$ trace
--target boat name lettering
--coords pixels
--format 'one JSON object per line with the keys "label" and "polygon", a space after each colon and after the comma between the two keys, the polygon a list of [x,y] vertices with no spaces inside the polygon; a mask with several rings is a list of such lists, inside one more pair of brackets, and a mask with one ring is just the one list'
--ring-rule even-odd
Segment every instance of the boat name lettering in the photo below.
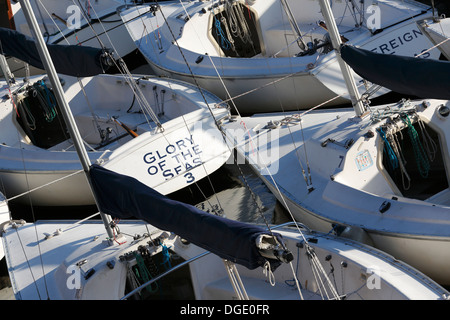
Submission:
{"label": "boat name lettering", "polygon": [[[373,52],[385,54],[394,54],[397,52],[394,50],[402,46],[406,43],[423,36],[422,31],[415,29],[413,30],[406,32],[402,35],[396,37],[386,42],[371,50]],[[423,58],[427,58],[431,56],[428,52],[420,56]],[[426,50],[424,49],[422,52]]]}
{"label": "boat name lettering", "polygon": [[[150,165],[147,170],[148,174],[152,175],[161,174],[166,180],[174,177],[178,175],[183,171],[187,171],[197,166],[203,164],[199,156],[202,152],[200,149],[199,145],[194,143],[192,136],[188,138],[181,139],[172,144],[169,144],[163,147],[158,150],[146,153],[143,158],[144,162]],[[195,178],[191,173],[185,173],[185,177],[188,183],[194,182]]]}

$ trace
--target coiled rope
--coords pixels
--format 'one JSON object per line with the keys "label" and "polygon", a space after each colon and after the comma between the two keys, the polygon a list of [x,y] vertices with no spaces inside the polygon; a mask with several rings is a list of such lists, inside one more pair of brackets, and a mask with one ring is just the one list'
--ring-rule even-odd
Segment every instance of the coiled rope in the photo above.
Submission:
{"label": "coiled rope", "polygon": [[390,165],[393,170],[397,169],[399,165],[398,158],[395,153],[388,139],[386,134],[383,129],[381,127],[376,130],[380,133],[380,135],[384,142],[384,151],[386,154]]}
{"label": "coiled rope", "polygon": [[429,159],[423,147],[418,134],[411,122],[410,118],[407,115],[401,119],[403,119],[408,128],[408,134],[411,140],[415,160],[420,174],[423,178],[427,178],[430,170],[430,164]]}
{"label": "coiled rope", "polygon": [[57,112],[56,108],[57,104],[56,99],[54,95],[48,88],[45,84],[43,80],[41,80],[35,83],[34,83],[32,88],[31,93],[39,102],[39,106],[43,113],[44,117],[47,122],[51,122],[57,117]]}

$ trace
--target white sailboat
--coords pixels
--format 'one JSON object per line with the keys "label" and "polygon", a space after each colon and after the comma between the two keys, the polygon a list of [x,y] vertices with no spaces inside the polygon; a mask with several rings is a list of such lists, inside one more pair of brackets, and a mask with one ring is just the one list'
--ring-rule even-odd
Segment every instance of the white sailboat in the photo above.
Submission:
{"label": "white sailboat", "polygon": [[[341,105],[350,102],[334,51],[330,50],[331,45],[318,1],[278,0],[240,1],[171,1],[132,7],[123,11],[121,15],[133,40],[156,74],[163,75],[196,83],[225,100],[231,99],[241,113],[272,112],[305,109],[318,104]],[[415,1],[392,0],[375,2],[346,0],[333,2],[332,10],[337,19],[339,31],[347,43],[380,53],[413,56],[433,46],[417,27],[416,21],[431,16],[431,8]],[[435,49],[422,54],[422,58],[439,58],[439,51]],[[367,90],[360,77],[357,81],[361,93]],[[373,93],[373,97],[388,92],[385,88]]]}
{"label": "white sailboat", "polygon": [[[312,233],[297,226],[294,231],[265,229],[202,212],[194,207],[171,200],[133,178],[116,173],[97,165],[91,166],[75,126],[71,130],[82,163],[100,209],[103,223],[91,222],[72,223],[50,221],[28,224],[14,221],[4,226],[2,234],[14,292],[17,299],[94,299],[145,298],[161,294],[160,289],[183,294],[180,298],[215,299],[255,298],[276,299],[300,298],[307,299],[321,298],[338,299],[447,299],[449,293],[434,282],[408,266],[364,245],[326,235]],[[175,285],[159,281],[164,274],[176,275],[171,271],[178,270],[188,262],[190,270],[174,277]],[[122,223],[120,233],[117,227],[117,220],[111,220],[109,214],[117,218],[135,217],[144,219],[154,225],[129,220]],[[70,110],[64,101],[64,95],[56,93],[69,124],[73,123]],[[270,282],[280,281],[278,287],[270,287],[260,266],[264,266]],[[48,74],[55,87],[59,87],[57,75],[54,70]],[[41,37],[41,56],[49,60]],[[28,0],[20,0],[29,13],[30,7]],[[294,263],[302,279],[300,283],[294,268]],[[237,269],[236,264],[245,266],[241,271]],[[36,25],[35,18],[31,15],[31,24]],[[170,230],[174,233],[164,232],[157,228]],[[45,62],[48,68],[53,69],[50,62]],[[326,271],[322,266],[323,262],[328,265]],[[107,228],[105,235],[99,228]],[[229,277],[233,285],[225,282]]]}
{"label": "white sailboat", "polygon": [[441,284],[450,284],[450,274],[447,267],[450,262],[450,228],[449,149],[450,133],[448,123],[450,93],[448,83],[449,62],[425,60],[413,58],[382,55],[344,45],[340,48],[338,33],[334,32],[335,47],[356,72],[370,81],[385,85],[398,92],[426,97],[416,101],[404,100],[396,103],[365,108],[352,86],[351,75],[345,62],[342,66],[349,82],[349,91],[355,94],[354,109],[310,110],[300,113],[285,113],[257,115],[239,118],[234,122],[224,123],[224,129],[240,153],[245,156],[272,191],[295,218],[315,230],[327,232],[335,228],[348,227],[345,232],[382,250],[387,252],[417,268]]}
{"label": "white sailboat", "polygon": [[[225,263],[220,257],[175,234],[158,229],[141,221],[123,220],[118,225],[122,234],[120,239],[107,239],[102,223],[94,221],[81,222],[67,221],[39,221],[35,223],[16,224],[16,230],[9,226],[3,230],[3,238],[6,244],[7,258],[14,295],[17,300],[114,300],[125,299],[236,300],[240,299],[261,300],[318,300],[322,299],[371,300],[448,300],[449,293],[428,277],[406,264],[380,251],[357,242],[301,228],[300,232],[294,227],[283,226],[273,227],[273,231],[282,236],[285,247],[294,255],[291,263],[284,263],[266,276],[263,267],[251,269],[239,264],[230,267],[230,260]],[[227,270],[229,267],[242,283],[239,291],[235,291]],[[26,246],[21,250],[17,248],[21,241],[25,243],[39,243],[40,254],[36,247]],[[213,237],[213,241],[218,241],[227,229],[223,229]],[[319,268],[324,272],[311,268],[311,264]],[[296,285],[296,276],[299,283],[300,291]],[[231,245],[233,241],[223,245]],[[293,273],[291,267],[298,272]]]}
{"label": "white sailboat", "polygon": [[[216,125],[216,121],[229,115],[227,108],[219,105],[221,100],[209,93],[186,83],[150,77],[137,77],[126,72],[120,75],[108,75],[78,76],[83,68],[91,75],[91,60],[85,59],[76,65],[76,60],[82,52],[77,51],[69,57],[67,48],[85,50],[90,48],[78,47],[63,47],[62,62],[58,64],[66,71],[66,67],[73,69],[71,76],[59,74],[65,97],[71,108],[92,162],[99,163],[112,170],[133,176],[164,194],[175,192],[207,176],[223,165],[230,155],[230,150],[221,135]],[[53,85],[43,75],[2,82],[1,120],[3,133],[0,149],[0,177],[5,196],[23,203],[46,206],[86,205],[94,204],[94,199],[89,189],[71,139],[60,113],[60,106],[55,97]],[[15,49],[21,50],[20,44],[8,44]],[[99,60],[95,49],[93,63]],[[95,72],[102,72],[104,66],[100,65]]]}

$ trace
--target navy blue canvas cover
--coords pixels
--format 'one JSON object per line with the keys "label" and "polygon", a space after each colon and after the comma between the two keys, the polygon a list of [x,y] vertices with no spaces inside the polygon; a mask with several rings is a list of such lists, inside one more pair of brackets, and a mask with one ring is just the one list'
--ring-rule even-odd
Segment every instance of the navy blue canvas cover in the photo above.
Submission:
{"label": "navy blue canvas cover", "polygon": [[[83,77],[92,76],[103,73],[111,66],[112,62],[108,59],[102,57],[104,50],[97,48],[74,45],[56,45],[48,44],[47,47],[56,70],[58,73],[78,77]],[[11,56],[21,60],[37,68],[44,69],[34,39],[27,36],[17,31],[5,28],[0,28],[0,52],[6,56]]]}
{"label": "navy blue canvas cover", "polygon": [[347,45],[341,46],[341,56],[346,63],[359,75],[363,78],[371,82],[382,86],[398,93],[415,96],[420,98],[441,99],[450,99],[450,62],[432,59],[428,59],[384,54],[377,53]]}
{"label": "navy blue canvas cover", "polygon": [[[90,176],[93,190],[96,195],[99,208],[102,212],[116,218],[135,218],[143,220],[160,229],[172,232],[186,240],[223,258],[251,269],[261,266],[268,260],[259,253],[254,240],[261,234],[269,234],[268,231],[258,226],[228,219],[205,212],[191,205],[170,199],[131,177],[125,176],[106,169],[98,165],[91,165]],[[270,261],[275,268],[279,261]],[[281,235],[275,234],[280,242],[282,241]]]}

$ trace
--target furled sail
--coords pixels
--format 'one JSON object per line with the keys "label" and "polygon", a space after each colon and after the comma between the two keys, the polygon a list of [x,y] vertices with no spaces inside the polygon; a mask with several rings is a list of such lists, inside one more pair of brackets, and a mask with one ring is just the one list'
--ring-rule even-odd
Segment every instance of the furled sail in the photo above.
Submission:
{"label": "furled sail", "polygon": [[[57,72],[62,74],[79,77],[92,76],[103,73],[113,64],[110,58],[109,60],[109,55],[105,54],[105,50],[91,47],[72,45],[56,45],[48,44],[47,46]],[[4,28],[0,28],[0,54],[11,56],[21,60],[37,68],[44,69],[44,67],[39,56],[34,39],[14,30]]]}
{"label": "furled sail", "polygon": [[[132,217],[143,220],[160,229],[173,232],[184,239],[225,259],[245,266],[250,269],[254,269],[269,261],[274,269],[280,262],[276,259],[268,259],[262,255],[256,245],[256,240],[260,235],[273,235],[261,227],[228,219],[204,212],[193,206],[180,202],[172,200],[133,178],[116,173],[94,164],[89,171],[93,190],[96,195],[99,208],[102,212],[117,218],[128,218]],[[281,235],[275,233],[274,235],[279,243],[282,243]]]}
{"label": "furled sail", "polygon": [[380,85],[398,93],[415,96],[421,98],[444,99],[450,99],[450,62],[431,59],[426,59],[376,53],[344,44],[341,48],[341,57],[357,74],[371,82]]}

